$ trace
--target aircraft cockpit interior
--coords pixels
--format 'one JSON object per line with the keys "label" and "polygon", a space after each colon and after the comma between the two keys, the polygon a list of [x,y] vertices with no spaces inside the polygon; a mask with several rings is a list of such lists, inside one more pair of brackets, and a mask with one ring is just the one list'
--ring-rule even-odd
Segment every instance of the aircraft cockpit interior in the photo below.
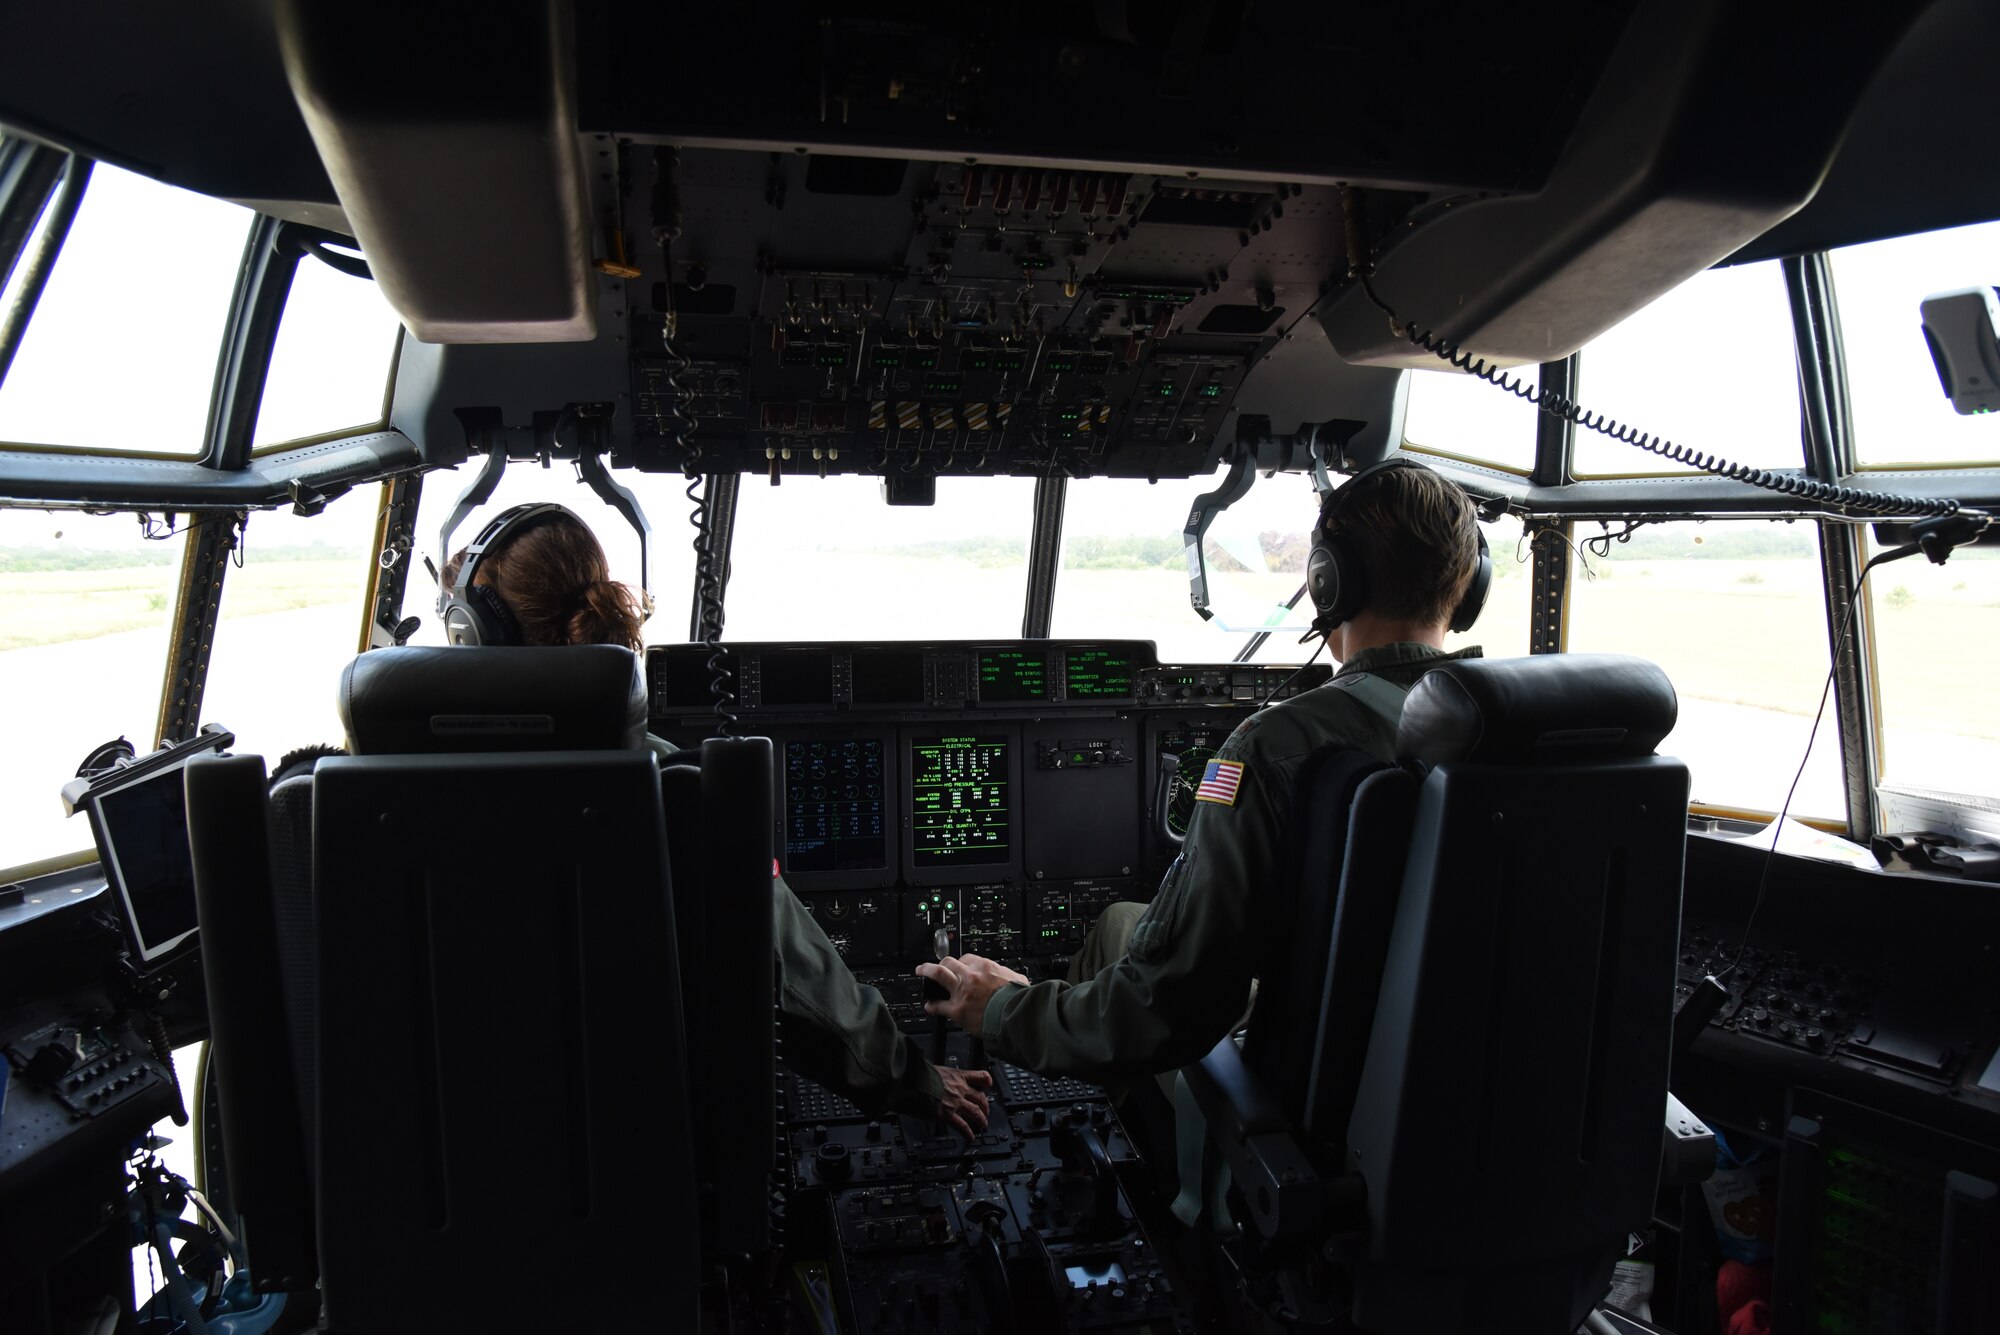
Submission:
{"label": "aircraft cockpit interior", "polygon": [[0,1330],[28,1335],[350,1335],[429,1330],[1434,1335],[1966,1335],[2000,1329],[2000,145],[1989,104],[2000,7],[1953,0],[1854,8],[1622,0],[1485,15],[1264,0],[795,1],[688,8],[604,0],[161,6],[110,0],[0,12],[0,1095]]}

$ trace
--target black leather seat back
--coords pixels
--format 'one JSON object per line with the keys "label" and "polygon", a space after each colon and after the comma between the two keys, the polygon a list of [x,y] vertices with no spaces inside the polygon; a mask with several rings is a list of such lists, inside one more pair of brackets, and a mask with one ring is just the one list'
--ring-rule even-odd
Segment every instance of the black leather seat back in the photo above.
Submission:
{"label": "black leather seat back", "polygon": [[1326,987],[1336,915],[1340,912],[1342,875],[1352,823],[1340,817],[1351,810],[1357,790],[1372,775],[1389,766],[1357,750],[1323,750],[1307,758],[1299,775],[1292,812],[1292,828],[1305,831],[1305,842],[1288,861],[1259,905],[1268,921],[1289,924],[1289,931],[1271,934],[1259,970],[1255,1016],[1242,1045],[1245,1064],[1255,1072],[1295,1126],[1304,1124],[1310,1068],[1298,1055],[1315,1049],[1320,1020],[1318,1001]]}
{"label": "black leather seat back", "polygon": [[1316,1007],[1309,1011],[1318,1018],[1317,1034],[1305,1072],[1305,1100],[1297,1122],[1316,1142],[1336,1148],[1345,1147],[1350,1115],[1372,1029],[1395,908],[1394,887],[1400,884],[1419,781],[1407,770],[1383,766],[1360,784],[1350,807],[1349,834],[1340,868],[1339,890]]}
{"label": "black leather seat back", "polygon": [[[318,935],[318,1172],[321,1250],[327,1322],[341,1332],[453,1328],[471,1308],[485,1330],[694,1328],[699,1261],[676,939],[656,760],[641,750],[484,755],[370,756],[321,761],[313,781]],[[489,1302],[494,1259],[529,1220],[535,1273],[599,1278]]]}
{"label": "black leather seat back", "polygon": [[1578,656],[1446,665],[1427,676],[1409,697],[1398,749],[1434,765],[1418,792],[1375,1013],[1347,1133],[1352,1165],[1368,1182],[1367,1254],[1356,1266],[1355,1320],[1365,1328],[1458,1329],[1485,1313],[1508,1312],[1510,1329],[1574,1330],[1602,1293],[1625,1235],[1650,1220],[1666,1098],[1688,786],[1685,766],[1649,753],[1673,723],[1674,695],[1657,668],[1637,660]]}
{"label": "black leather seat back", "polygon": [[318,1277],[310,1170],[310,1141],[299,1103],[299,1068],[310,1048],[295,1045],[285,1000],[283,930],[273,901],[273,844],[263,759],[256,756],[203,756],[189,762],[184,778],[211,1047],[228,1180],[254,1256],[253,1281],[258,1292],[312,1290]]}

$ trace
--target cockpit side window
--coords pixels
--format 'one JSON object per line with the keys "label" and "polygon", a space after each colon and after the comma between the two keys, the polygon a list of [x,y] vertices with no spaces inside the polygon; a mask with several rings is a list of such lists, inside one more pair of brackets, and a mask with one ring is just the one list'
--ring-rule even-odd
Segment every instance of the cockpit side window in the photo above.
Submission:
{"label": "cockpit side window", "polygon": [[[194,456],[202,451],[218,354],[252,215],[246,208],[179,189],[98,163],[0,393],[0,442],[67,449]],[[26,271],[18,265],[3,300],[9,304]]]}
{"label": "cockpit side window", "polygon": [[[1703,271],[1587,344],[1581,352],[1577,398],[1588,410],[1711,455],[1760,468],[1799,469],[1804,461],[1794,340],[1788,296],[1778,261]],[[1579,477],[1690,474],[1694,471],[1590,431],[1577,431],[1573,473]]]}
{"label": "cockpit side window", "polygon": [[0,509],[0,697],[9,701],[7,762],[0,769],[0,869],[89,850],[93,839],[84,818],[65,819],[58,794],[94,746],[123,735],[141,755],[153,749],[157,734],[162,671],[185,543],[180,531],[167,535],[163,520],[114,515]]}
{"label": "cockpit side window", "polygon": [[381,489],[357,487],[309,518],[281,511],[251,513],[240,538],[241,567],[228,571],[203,694],[201,722],[223,724],[237,736],[237,752],[263,755],[273,767],[282,754],[312,744],[339,745],[343,739],[335,705],[340,671],[357,654],[370,575]]}
{"label": "cockpit side window", "polygon": [[[1410,372],[1404,435],[1406,448],[1455,457],[1527,476],[1535,464],[1539,413],[1528,401],[1471,375],[1449,369],[1440,361],[1437,368]],[[1529,364],[1505,372],[1524,387],[1538,387],[1541,367]]]}
{"label": "cockpit side window", "polygon": [[[1664,667],[1679,697],[1679,724],[1658,749],[1688,764],[1696,805],[1770,812],[1779,811],[1800,765],[1830,663],[1816,525],[1802,522],[1738,521],[1674,521],[1641,526],[1627,541],[1590,542],[1599,526],[1578,523],[1568,589],[1568,650],[1634,653]],[[1846,809],[1837,718],[1830,713],[1821,723],[1789,814],[1844,822]]]}
{"label": "cockpit side window", "polygon": [[2000,700],[1993,691],[1993,664],[2000,651],[2000,549],[1965,547],[1954,551],[1944,566],[1917,558],[1883,566],[1869,576],[1867,597],[1876,675],[1882,785],[1902,790],[2000,800]]}
{"label": "cockpit side window", "polygon": [[299,260],[274,345],[252,446],[258,451],[303,438],[366,431],[379,426],[385,418],[386,391],[401,322],[372,280],[344,274],[309,256]]}
{"label": "cockpit side window", "polygon": [[1958,289],[2000,285],[2000,220],[1839,249],[1829,253],[1845,353],[1857,457],[1863,468],[1920,465],[2000,464],[2000,418],[1990,415],[1958,415],[1944,395],[1920,330],[1920,304],[1927,296]]}

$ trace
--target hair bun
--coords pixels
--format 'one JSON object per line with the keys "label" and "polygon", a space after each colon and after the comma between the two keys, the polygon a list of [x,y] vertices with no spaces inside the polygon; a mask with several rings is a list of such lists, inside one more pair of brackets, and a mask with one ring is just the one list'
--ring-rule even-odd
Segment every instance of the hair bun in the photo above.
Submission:
{"label": "hair bun", "polygon": [[603,580],[584,586],[575,597],[579,605],[568,620],[568,643],[573,644],[609,643],[622,645],[637,651],[643,647],[641,628],[643,622],[637,597],[626,584]]}

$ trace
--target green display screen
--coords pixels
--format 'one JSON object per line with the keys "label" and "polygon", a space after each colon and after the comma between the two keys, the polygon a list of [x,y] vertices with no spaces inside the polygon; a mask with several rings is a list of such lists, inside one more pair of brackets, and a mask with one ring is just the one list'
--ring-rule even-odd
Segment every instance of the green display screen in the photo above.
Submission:
{"label": "green display screen", "polygon": [[1088,648],[1068,650],[1065,661],[1065,679],[1068,698],[1075,699],[1131,697],[1134,689],[1133,663],[1130,654],[1122,650]]}
{"label": "green display screen", "polygon": [[916,868],[1004,863],[1010,860],[1008,739],[994,736],[943,736],[914,739],[911,746],[912,856]]}
{"label": "green display screen", "polygon": [[1041,652],[1011,650],[981,650],[978,656],[979,699],[983,702],[1041,701],[1047,699],[1046,658]]}

